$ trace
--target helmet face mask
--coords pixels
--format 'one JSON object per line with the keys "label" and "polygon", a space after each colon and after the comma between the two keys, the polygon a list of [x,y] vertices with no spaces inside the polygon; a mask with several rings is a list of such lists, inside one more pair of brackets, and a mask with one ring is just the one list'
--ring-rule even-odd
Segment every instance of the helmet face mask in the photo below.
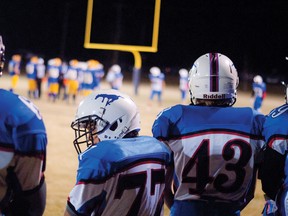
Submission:
{"label": "helmet face mask", "polygon": [[232,61],[227,57],[219,53],[207,53],[207,54],[200,56],[194,63],[189,73],[189,87],[191,102],[196,105],[219,106],[232,106],[236,102],[237,94],[237,88],[239,81],[237,71]]}
{"label": "helmet face mask", "polygon": [[75,140],[73,141],[75,149],[79,155],[82,152],[81,147],[84,144],[86,144],[85,147],[88,148],[93,145],[97,144],[99,142],[98,135],[99,134],[100,134],[104,131],[110,126],[108,122],[100,118],[99,116],[95,115],[90,115],[92,116],[83,117],[76,120],[72,122],[71,126],[75,133]]}
{"label": "helmet face mask", "polygon": [[109,90],[99,90],[94,92],[89,95],[82,101],[80,103],[77,110],[75,119],[72,123],[71,126],[75,133],[75,139],[73,142],[78,154],[82,152],[80,145],[86,148],[96,144],[100,141],[123,138],[129,133],[133,131],[140,131],[140,117],[138,109],[133,101],[128,96],[117,91],[111,89]]}

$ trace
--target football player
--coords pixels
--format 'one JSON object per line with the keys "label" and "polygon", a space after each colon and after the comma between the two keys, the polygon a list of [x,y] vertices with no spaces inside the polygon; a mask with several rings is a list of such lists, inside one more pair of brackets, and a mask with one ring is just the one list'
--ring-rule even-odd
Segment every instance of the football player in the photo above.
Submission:
{"label": "football player", "polygon": [[9,61],[8,66],[9,75],[11,76],[11,87],[10,91],[12,91],[13,92],[17,86],[19,80],[20,70],[21,59],[21,55],[17,54],[16,54],[14,55],[13,55],[11,60]]}
{"label": "football player", "polygon": [[121,67],[117,64],[113,64],[108,71],[106,78],[106,80],[110,85],[111,88],[117,90],[119,90],[122,86],[123,79],[123,75],[121,71]]}
{"label": "football player", "polygon": [[87,69],[83,71],[83,78],[81,91],[83,96],[86,96],[93,92],[92,91],[100,88],[100,82],[104,74],[103,66],[99,61],[91,59],[87,61]]}
{"label": "football player", "polygon": [[155,95],[157,95],[158,99],[158,104],[161,105],[162,101],[162,95],[163,89],[165,85],[165,77],[164,73],[161,72],[160,68],[156,67],[151,67],[150,70],[149,78],[151,85],[151,91],[149,99],[150,101],[149,105],[151,105],[151,103],[153,100]]}
{"label": "football player", "polygon": [[[44,175],[46,160],[46,153],[47,137],[44,123],[40,113],[36,106],[30,101],[24,97],[0,88],[0,99],[1,103],[0,110],[0,180],[0,215],[33,215],[38,216],[43,215],[46,203],[46,187]],[[0,71],[3,71],[4,61],[4,46],[0,35]]]}
{"label": "football player", "polygon": [[36,72],[37,72],[36,76],[37,92],[37,98],[39,98],[40,99],[42,95],[42,84],[44,77],[45,79],[46,73],[46,69],[45,62],[43,58],[39,57],[38,60],[36,68]]}
{"label": "football player", "polygon": [[267,204],[273,204],[269,199],[264,210],[267,215],[271,214],[272,216],[273,211],[277,210],[277,213],[274,215],[284,216],[288,215],[288,166],[287,162],[288,140],[288,128],[287,124],[288,116],[288,87],[285,83],[285,103],[282,105],[272,110],[268,115],[264,125],[263,132],[267,146],[264,152],[264,160],[263,165],[261,168],[261,174],[262,188],[268,197],[275,201],[277,206],[278,210],[274,208],[267,208]]}
{"label": "football player", "polygon": [[171,200],[171,215],[192,216],[214,216],[218,215],[233,216],[240,215],[240,211],[248,204],[253,197],[256,178],[256,159],[260,154],[265,143],[260,133],[266,117],[249,107],[232,107],[236,101],[239,78],[233,62],[225,55],[218,53],[208,53],[199,57],[194,63],[189,73],[189,88],[191,101],[191,105],[177,105],[167,108],[158,115],[152,127],[153,136],[169,145],[174,154],[175,173],[174,184],[175,191],[170,193],[175,195],[167,198]]}
{"label": "football player", "polygon": [[71,96],[74,104],[75,104],[78,93],[79,85],[78,79],[79,73],[79,68],[78,63],[80,62],[76,59],[73,59],[69,61],[69,64],[67,72],[65,76],[65,77],[67,81],[67,97],[66,99],[68,104]]}
{"label": "football player", "polygon": [[252,98],[254,99],[253,106],[253,107],[256,111],[261,112],[261,108],[263,103],[263,101],[266,97],[266,84],[267,83],[263,82],[263,78],[259,75],[257,75],[253,78],[252,89]]}
{"label": "football player", "polygon": [[37,76],[37,72],[38,58],[39,60],[38,56],[32,56],[29,61],[26,65],[26,72],[28,80],[28,97],[31,98],[36,98],[38,97],[37,84],[37,80],[36,82]]}
{"label": "football player", "polygon": [[77,175],[76,183],[69,196],[65,215],[100,215],[104,216],[119,215],[156,215],[162,215],[163,211],[163,195],[165,187],[165,181],[169,182],[172,175],[168,174],[173,162],[171,152],[165,144],[152,137],[146,136],[138,136],[140,128],[140,118],[138,110],[135,104],[127,95],[123,94],[116,90],[111,89],[109,90],[98,90],[92,93],[83,100],[79,105],[77,110],[75,119],[71,125],[75,133],[74,145],[79,155],[79,164]]}
{"label": "football player", "polygon": [[183,68],[179,70],[179,87],[181,94],[181,101],[183,105],[186,101],[186,97],[189,89],[188,80],[188,70],[184,68]]}
{"label": "football player", "polygon": [[58,82],[62,67],[62,60],[59,58],[55,58],[48,60],[47,70],[48,80],[48,95],[50,101],[51,99],[54,103],[55,102],[58,96],[59,90],[59,82]]}

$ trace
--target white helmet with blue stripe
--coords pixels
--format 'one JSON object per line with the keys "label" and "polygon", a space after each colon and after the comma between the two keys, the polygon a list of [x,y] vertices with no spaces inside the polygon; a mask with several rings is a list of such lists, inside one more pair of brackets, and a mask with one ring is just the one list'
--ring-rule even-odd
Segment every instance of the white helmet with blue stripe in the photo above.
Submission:
{"label": "white helmet with blue stripe", "polygon": [[194,63],[189,73],[189,86],[191,101],[195,105],[199,104],[215,106],[232,106],[236,102],[237,94],[237,88],[239,81],[238,74],[236,69],[232,61],[226,56],[222,54],[218,53],[208,53],[199,57]]}

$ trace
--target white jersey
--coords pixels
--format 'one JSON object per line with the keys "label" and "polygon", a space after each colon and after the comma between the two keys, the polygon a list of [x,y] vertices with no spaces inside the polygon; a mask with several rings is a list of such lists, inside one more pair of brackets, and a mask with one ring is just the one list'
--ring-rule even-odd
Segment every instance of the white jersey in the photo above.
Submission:
{"label": "white jersey", "polygon": [[163,212],[163,193],[165,185],[165,178],[166,168],[172,164],[172,154],[168,147],[153,137],[143,136],[138,137],[104,141],[101,142],[79,155],[79,166],[77,176],[77,182],[69,196],[68,205],[73,213],[79,215],[93,215],[112,216],[116,215],[139,216],[160,216]]}
{"label": "white jersey", "polygon": [[174,159],[176,176],[175,181],[177,188],[175,196],[175,200],[209,200],[213,199],[237,203],[237,205],[242,206],[248,203],[253,196],[253,188],[255,185],[255,159],[264,145],[264,141],[261,132],[265,117],[250,108],[216,107],[194,106],[177,105],[162,112],[155,121],[152,130],[153,136],[163,141],[169,145],[174,154]]}

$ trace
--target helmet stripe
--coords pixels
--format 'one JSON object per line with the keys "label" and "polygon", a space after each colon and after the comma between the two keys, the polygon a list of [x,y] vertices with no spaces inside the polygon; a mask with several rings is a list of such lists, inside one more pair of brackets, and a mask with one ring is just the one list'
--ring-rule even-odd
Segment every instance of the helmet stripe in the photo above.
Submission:
{"label": "helmet stripe", "polygon": [[209,53],[210,65],[210,90],[211,92],[215,92],[219,91],[219,64],[218,53]]}

